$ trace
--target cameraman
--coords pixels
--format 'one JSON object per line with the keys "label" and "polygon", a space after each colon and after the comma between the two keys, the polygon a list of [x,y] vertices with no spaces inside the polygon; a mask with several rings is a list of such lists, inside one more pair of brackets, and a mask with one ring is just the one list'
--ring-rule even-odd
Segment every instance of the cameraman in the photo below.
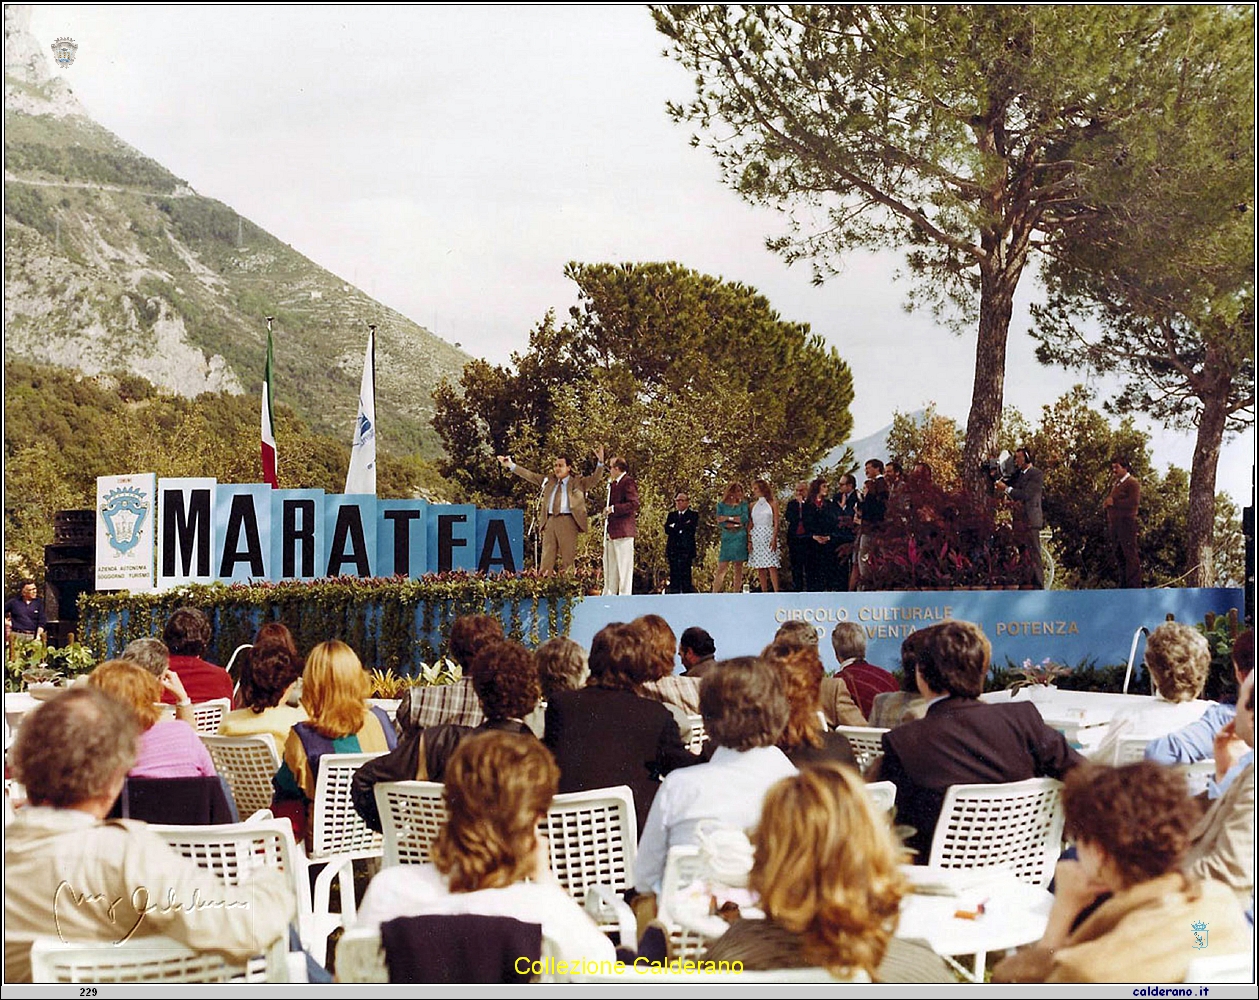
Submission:
{"label": "cameraman", "polygon": [[1034,466],[1030,451],[1025,446],[1015,450],[1013,457],[1018,474],[1010,484],[1000,479],[994,483],[996,491],[1003,491],[1006,499],[1019,504],[1021,509],[1015,515],[1015,533],[1031,560],[1034,586],[1038,589],[1044,589],[1044,573],[1039,532],[1044,525],[1042,502],[1044,483],[1043,472]]}

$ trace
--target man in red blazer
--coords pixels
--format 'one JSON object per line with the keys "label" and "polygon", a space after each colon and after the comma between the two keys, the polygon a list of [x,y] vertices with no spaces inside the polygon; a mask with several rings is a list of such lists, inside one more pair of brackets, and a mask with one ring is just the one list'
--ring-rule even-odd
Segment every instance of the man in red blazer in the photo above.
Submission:
{"label": "man in red blazer", "polygon": [[1140,558],[1137,545],[1138,525],[1137,517],[1140,495],[1140,484],[1131,474],[1131,463],[1124,458],[1116,456],[1111,463],[1111,471],[1117,479],[1103,505],[1107,516],[1108,535],[1114,544],[1120,569],[1120,585],[1125,588],[1141,588]]}
{"label": "man in red blazer", "polygon": [[878,777],[896,784],[896,821],[916,830],[906,842],[920,865],[928,862],[935,829],[947,790],[953,784],[1006,783],[1037,777],[1060,778],[1084,760],[1058,731],[1047,726],[1030,700],[990,704],[979,701],[990,664],[991,645],[978,626],[964,621],[948,620],[924,630],[916,668],[919,691],[928,702],[925,717],[893,728],[882,736],[883,751]]}
{"label": "man in red blazer", "polygon": [[611,479],[607,506],[604,511],[607,516],[607,530],[604,547],[604,595],[632,594],[634,552],[634,541],[636,534],[636,516],[639,509],[639,495],[635,480],[629,475],[626,460],[616,455],[609,463]]}

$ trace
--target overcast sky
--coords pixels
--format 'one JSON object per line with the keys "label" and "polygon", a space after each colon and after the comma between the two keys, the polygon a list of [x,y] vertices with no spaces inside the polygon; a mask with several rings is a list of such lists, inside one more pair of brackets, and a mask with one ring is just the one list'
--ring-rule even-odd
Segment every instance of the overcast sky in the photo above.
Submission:
{"label": "overcast sky", "polygon": [[[56,36],[71,36],[80,46],[73,66],[59,70],[93,118],[189,182],[199,193],[221,200],[323,266],[472,354],[500,363],[527,345],[528,330],[552,307],[562,316],[575,299],[575,287],[561,276],[566,262],[671,260],[758,288],[785,319],[807,322],[837,348],[854,370],[854,439],[932,401],[964,426],[970,401],[975,335],[956,337],[925,315],[902,311],[908,284],[893,280],[901,259],[894,253],[850,255],[838,277],[814,288],[807,266],[786,267],[763,243],[784,226],[777,212],[749,206],[721,184],[713,157],[688,145],[690,131],[667,118],[664,102],[690,97],[689,74],[661,55],[663,42],[644,7],[161,7],[37,5],[31,28],[46,50]],[[1085,376],[1042,367],[1033,358],[1027,306],[1035,289],[1030,272],[1024,278],[1011,329],[1005,398],[1035,424],[1041,408]],[[1254,432],[1225,448],[1218,486],[1249,503]],[[1156,435],[1155,460],[1189,467],[1193,435],[1165,433],[1146,424]]]}

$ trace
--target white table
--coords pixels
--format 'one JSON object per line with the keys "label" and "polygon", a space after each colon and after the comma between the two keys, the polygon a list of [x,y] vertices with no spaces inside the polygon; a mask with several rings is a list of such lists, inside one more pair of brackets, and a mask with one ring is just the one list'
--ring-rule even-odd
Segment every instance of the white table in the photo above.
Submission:
{"label": "white table", "polygon": [[1020,881],[1008,872],[998,869],[947,870],[925,866],[903,866],[912,884],[923,886],[931,885],[950,891],[950,895],[926,895],[913,892],[902,900],[896,937],[925,940],[936,954],[947,957],[975,955],[975,979],[981,982],[986,952],[1010,949],[1039,940],[1045,929],[1054,897],[1043,888]]}
{"label": "white table", "polygon": [[40,703],[26,691],[4,693],[4,710],[5,720],[12,733],[16,733],[24,715],[33,709]]}
{"label": "white table", "polygon": [[988,692],[980,696],[985,703],[1006,703],[1023,700],[1036,706],[1046,724],[1064,733],[1069,742],[1087,756],[1100,744],[1113,717],[1122,710],[1147,706],[1153,701],[1154,696],[1061,690],[1035,685],[1015,692],[1008,690]]}

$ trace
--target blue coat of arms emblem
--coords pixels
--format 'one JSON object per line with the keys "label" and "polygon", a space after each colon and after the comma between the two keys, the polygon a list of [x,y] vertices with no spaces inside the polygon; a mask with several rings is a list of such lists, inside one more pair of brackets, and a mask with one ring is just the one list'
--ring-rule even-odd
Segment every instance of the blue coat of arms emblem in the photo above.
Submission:
{"label": "blue coat of arms emblem", "polygon": [[1193,933],[1194,941],[1193,948],[1197,950],[1202,950],[1208,947],[1208,926],[1206,922],[1196,921],[1190,925]]}
{"label": "blue coat of arms emblem", "polygon": [[143,525],[150,508],[147,498],[140,489],[124,487],[110,491],[105,497],[100,512],[106,528],[109,544],[121,554],[131,550],[141,538]]}

